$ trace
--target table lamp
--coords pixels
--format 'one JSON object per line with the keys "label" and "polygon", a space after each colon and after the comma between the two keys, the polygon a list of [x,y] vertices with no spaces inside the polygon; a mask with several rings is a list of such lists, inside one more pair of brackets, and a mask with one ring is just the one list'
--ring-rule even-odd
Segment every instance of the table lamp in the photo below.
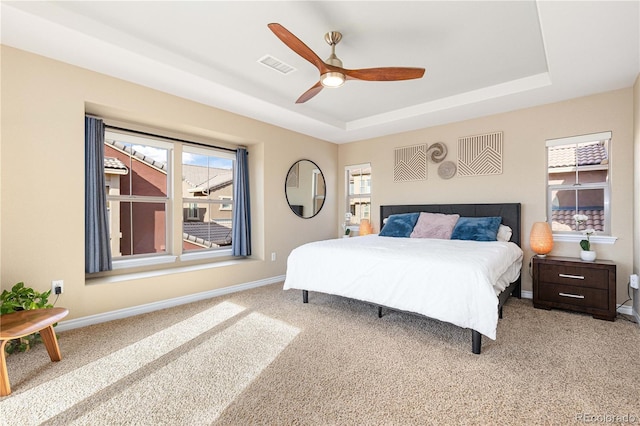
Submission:
{"label": "table lamp", "polygon": [[536,253],[538,257],[544,257],[553,249],[553,237],[551,229],[548,222],[535,222],[532,227],[530,234],[530,248]]}
{"label": "table lamp", "polygon": [[367,219],[361,219],[359,229],[359,234],[360,236],[372,234],[373,230],[369,220]]}

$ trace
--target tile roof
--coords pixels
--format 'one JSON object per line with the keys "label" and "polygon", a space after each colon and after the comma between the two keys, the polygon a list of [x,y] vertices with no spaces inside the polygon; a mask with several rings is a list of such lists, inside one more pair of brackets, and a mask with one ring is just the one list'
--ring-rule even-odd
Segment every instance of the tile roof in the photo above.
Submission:
{"label": "tile roof", "polygon": [[600,142],[594,142],[587,144],[581,144],[576,147],[575,145],[550,147],[548,156],[549,163],[548,168],[576,166],[576,158],[579,166],[607,164],[608,160],[608,156],[606,146]]}
{"label": "tile roof", "polygon": [[131,149],[131,147],[122,143],[118,141],[113,140],[105,139],[105,143],[122,152],[124,152],[140,161],[145,163],[149,165],[166,173],[167,171],[167,163],[158,161],[135,150]]}
{"label": "tile roof", "polygon": [[128,173],[128,169],[124,163],[118,159],[113,157],[104,157],[104,165],[105,171],[110,171],[117,174],[124,174]]}
{"label": "tile roof", "polygon": [[188,192],[200,192],[204,190],[213,191],[233,183],[233,171],[230,169],[208,168],[210,167],[183,164],[182,168],[183,174],[183,180],[193,189]]}
{"label": "tile roof", "polygon": [[231,234],[232,230],[230,220],[228,227],[221,223],[210,221],[212,222],[183,222],[183,239],[205,247],[214,247],[227,246],[231,244],[232,236]]}
{"label": "tile roof", "polygon": [[598,232],[604,231],[605,219],[604,209],[595,207],[590,209],[585,209],[576,211],[572,209],[557,209],[552,211],[552,229],[558,231],[575,231],[575,222],[573,218],[574,214],[582,214],[588,217],[587,221],[579,227],[578,231],[582,231],[589,228],[593,229]]}

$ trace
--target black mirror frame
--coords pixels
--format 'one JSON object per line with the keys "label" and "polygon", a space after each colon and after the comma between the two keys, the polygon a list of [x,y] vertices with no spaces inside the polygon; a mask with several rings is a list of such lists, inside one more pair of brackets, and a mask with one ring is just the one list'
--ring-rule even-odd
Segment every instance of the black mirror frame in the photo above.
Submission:
{"label": "black mirror frame", "polygon": [[[298,217],[302,219],[310,219],[318,215],[324,206],[326,198],[326,180],[323,173],[321,169],[314,161],[307,159],[300,159],[292,164],[287,173],[285,179],[284,185],[285,193],[285,197],[288,205],[293,213]],[[321,177],[324,183],[324,196],[322,200],[322,203],[319,208],[315,211],[313,215],[309,216],[303,216],[294,208],[289,200],[287,189],[287,184],[290,175],[295,166],[306,161],[310,163],[318,170]]]}

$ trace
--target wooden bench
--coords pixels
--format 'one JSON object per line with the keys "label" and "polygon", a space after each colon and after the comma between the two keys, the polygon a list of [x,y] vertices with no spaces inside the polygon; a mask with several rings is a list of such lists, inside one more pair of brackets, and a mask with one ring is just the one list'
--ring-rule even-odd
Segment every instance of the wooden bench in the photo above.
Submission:
{"label": "wooden bench", "polygon": [[19,311],[6,314],[0,316],[0,339],[1,343],[0,348],[0,396],[6,396],[11,393],[11,389],[7,370],[6,361],[5,347],[8,341],[30,335],[34,333],[39,332],[50,357],[51,361],[61,361],[61,356],[56,336],[52,326],[68,314],[68,309],[59,307],[53,307],[55,308],[27,310]]}

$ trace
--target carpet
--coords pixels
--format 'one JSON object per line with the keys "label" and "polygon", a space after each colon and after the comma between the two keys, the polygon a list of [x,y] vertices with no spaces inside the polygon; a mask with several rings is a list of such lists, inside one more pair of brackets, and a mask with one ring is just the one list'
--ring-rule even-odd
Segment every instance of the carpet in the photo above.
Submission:
{"label": "carpet", "polygon": [[377,318],[377,309],[368,303],[312,292],[307,305],[301,302],[301,291],[283,291],[280,283],[143,315],[58,333],[63,361],[51,364],[42,343],[28,352],[9,356],[7,361],[13,394],[0,400],[1,424],[96,425],[306,425],[547,424],[640,422],[640,327],[621,318],[612,323],[575,313],[534,309],[530,300],[510,299],[505,305],[495,342],[484,337],[481,355],[471,354],[471,332],[442,322],[407,313],[385,310],[383,318]]}

